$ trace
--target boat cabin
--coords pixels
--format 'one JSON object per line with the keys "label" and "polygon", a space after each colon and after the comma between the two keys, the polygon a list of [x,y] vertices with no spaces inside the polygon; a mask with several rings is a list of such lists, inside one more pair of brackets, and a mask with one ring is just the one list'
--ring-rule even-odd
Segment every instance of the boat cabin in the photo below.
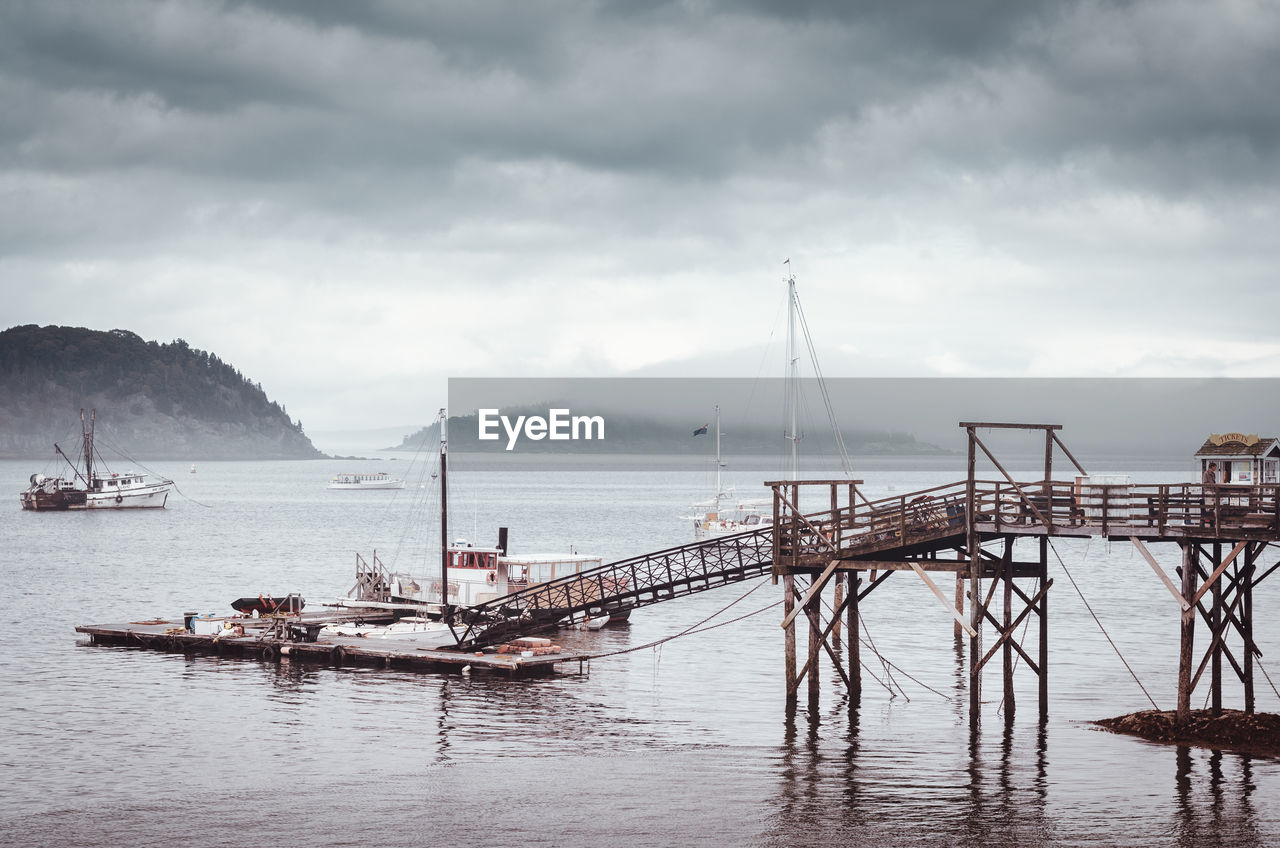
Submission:
{"label": "boat cabin", "polygon": [[1222,434],[1211,434],[1195,455],[1201,478],[1211,462],[1217,464],[1217,480],[1218,484],[1241,485],[1272,484],[1280,483],[1280,439],[1273,437],[1261,438],[1257,434],[1226,433]]}

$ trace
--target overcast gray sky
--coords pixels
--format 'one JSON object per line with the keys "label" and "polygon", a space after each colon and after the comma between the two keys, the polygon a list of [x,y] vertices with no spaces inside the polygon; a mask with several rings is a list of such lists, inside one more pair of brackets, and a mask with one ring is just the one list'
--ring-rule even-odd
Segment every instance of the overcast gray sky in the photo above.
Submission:
{"label": "overcast gray sky", "polygon": [[215,352],[257,381],[311,431],[430,422],[449,376],[782,375],[762,346],[782,333],[784,259],[790,258],[827,376],[1280,376],[1277,210],[1280,130],[1280,4],[1247,0],[1128,2],[506,2],[6,2],[0,7],[0,322],[118,328]]}

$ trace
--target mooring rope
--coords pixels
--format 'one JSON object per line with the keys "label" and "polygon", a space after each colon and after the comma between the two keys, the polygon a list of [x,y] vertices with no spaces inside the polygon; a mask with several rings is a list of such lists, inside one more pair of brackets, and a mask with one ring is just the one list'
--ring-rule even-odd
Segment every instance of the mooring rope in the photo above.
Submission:
{"label": "mooring rope", "polygon": [[[886,668],[887,677],[898,689],[897,693],[889,689],[891,695],[901,694],[906,700],[911,701],[905,691],[888,670],[895,670],[913,682],[925,689],[936,694],[949,701],[949,696],[929,686],[913,676],[881,654],[870,640],[870,632],[859,610],[859,642],[867,647]],[[867,662],[860,657],[859,661],[861,666],[866,669],[876,681],[885,686],[884,682],[875,676]],[[833,617],[835,613],[834,606],[826,601],[824,596],[823,601],[824,606]],[[852,587],[849,591],[857,591]],[[862,635],[865,631],[866,637]]]}
{"label": "mooring rope", "polygon": [[185,499],[199,506],[206,508],[212,508],[212,506],[198,501],[185,494],[178,486],[174,480],[170,480],[147,466],[108,440],[99,438],[107,447],[129,462],[141,468],[147,473],[166,481],[172,486],[173,490]]}
{"label": "mooring rope", "polygon": [[641,645],[601,654],[592,655],[590,659],[600,659],[630,653],[641,650],[658,647],[680,637],[708,631],[734,623],[775,608],[784,602],[777,601],[764,607],[735,618],[706,627],[701,626],[717,617],[745,599],[765,584],[762,578],[757,584],[735,600],[700,621],[696,622],[678,633]]}
{"label": "mooring rope", "polygon": [[[1144,694],[1156,710],[1160,712],[1160,707],[1156,703],[1123,655],[1090,605],[1066,566],[1051,538],[1046,537],[1048,543],[1064,572],[1102,633]],[[1092,537],[1086,545],[1085,557],[1086,559],[1092,542]]]}
{"label": "mooring rope", "polygon": [[1278,698],[1280,698],[1280,690],[1277,690],[1276,686],[1262,664],[1259,658],[1255,656],[1254,658],[1254,662],[1262,672],[1268,683]]}

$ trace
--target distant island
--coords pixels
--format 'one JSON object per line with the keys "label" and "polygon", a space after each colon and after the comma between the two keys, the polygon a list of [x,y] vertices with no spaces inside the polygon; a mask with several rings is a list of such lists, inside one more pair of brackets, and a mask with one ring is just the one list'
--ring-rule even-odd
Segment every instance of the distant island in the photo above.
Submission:
{"label": "distant island", "polygon": [[[714,423],[706,434],[692,435],[701,424],[680,423],[626,413],[606,413],[607,424],[604,440],[559,441],[520,439],[514,450],[523,453],[631,454],[706,454],[714,449]],[[948,456],[955,452],[916,439],[911,433],[868,430],[852,430],[842,434],[847,451],[852,455],[871,456]],[[771,427],[753,425],[731,428],[722,424],[721,450],[724,455],[763,455],[780,453],[786,445],[781,426]],[[499,427],[500,439],[481,441],[478,437],[480,416],[475,412],[462,416],[451,416],[448,421],[449,447],[452,452],[504,452],[508,441],[506,433]],[[401,444],[384,448],[389,451],[417,451],[439,445],[439,426],[437,422],[404,437]],[[806,454],[833,455],[837,452],[834,438],[827,427],[815,432],[802,433],[802,449]],[[520,415],[546,416],[556,401],[534,407],[505,409],[501,412],[513,421]]]}
{"label": "distant island", "polygon": [[164,344],[145,340],[125,329],[102,331],[74,327],[23,325],[0,331],[0,458],[29,458],[52,455],[55,441],[73,436],[64,449],[78,445],[80,409],[96,409],[99,446],[114,446],[132,456],[156,459],[308,459],[324,457],[304,433],[301,421],[292,421],[283,406],[268,398],[262,387],[213,354],[192,348],[182,339]]}

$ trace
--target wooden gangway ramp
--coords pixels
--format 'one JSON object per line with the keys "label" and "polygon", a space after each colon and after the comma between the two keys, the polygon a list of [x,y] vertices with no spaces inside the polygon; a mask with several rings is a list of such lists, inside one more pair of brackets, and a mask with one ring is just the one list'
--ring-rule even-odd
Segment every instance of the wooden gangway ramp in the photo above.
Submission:
{"label": "wooden gangway ramp", "polygon": [[460,611],[456,631],[459,648],[467,650],[503,642],[515,635],[530,633],[553,627],[567,619],[570,623],[605,615],[626,615],[635,609],[769,574],[772,566],[773,538],[771,528],[699,541],[625,559],[531,587]]}

